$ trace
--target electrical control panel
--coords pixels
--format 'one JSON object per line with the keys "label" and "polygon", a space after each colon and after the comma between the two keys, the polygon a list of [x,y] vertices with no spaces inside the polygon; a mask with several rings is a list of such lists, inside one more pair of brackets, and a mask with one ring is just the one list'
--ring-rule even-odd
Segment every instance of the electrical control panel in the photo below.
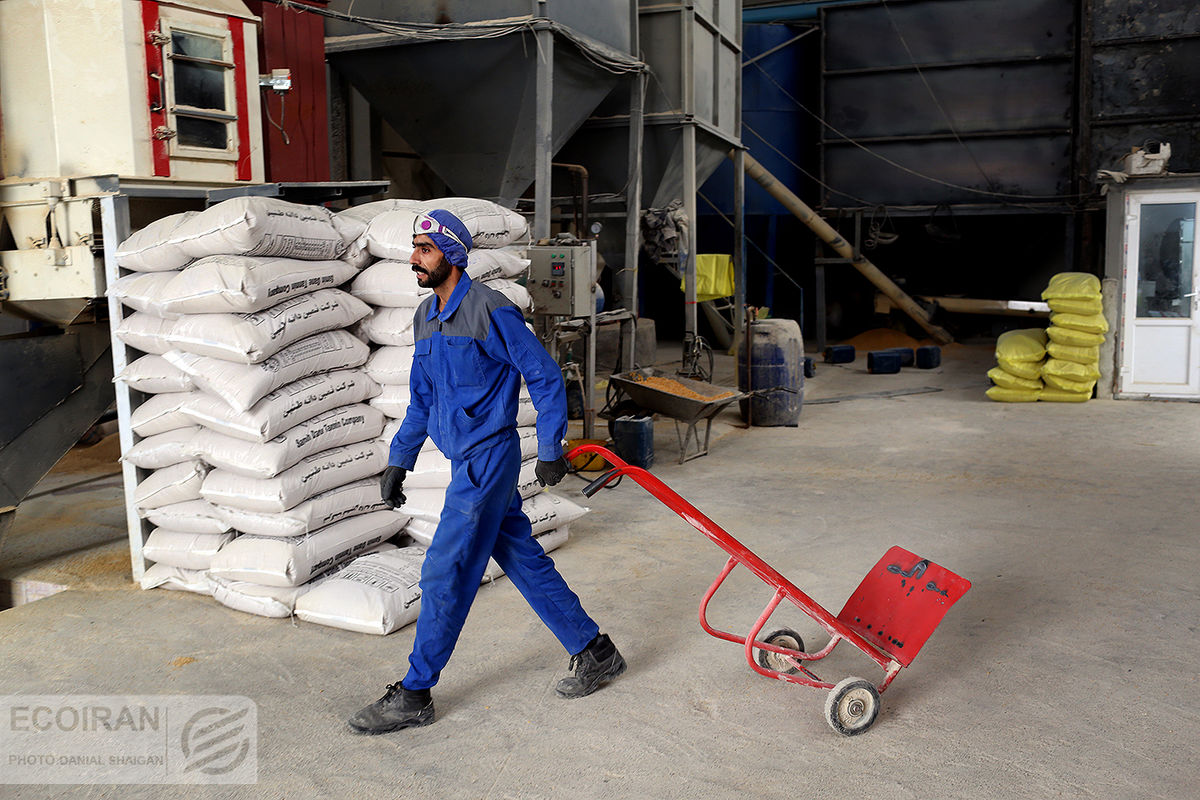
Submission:
{"label": "electrical control panel", "polygon": [[575,317],[591,316],[595,308],[595,289],[594,285],[595,257],[594,244],[570,243],[533,244],[527,249],[530,262],[526,286],[533,302],[535,314]]}

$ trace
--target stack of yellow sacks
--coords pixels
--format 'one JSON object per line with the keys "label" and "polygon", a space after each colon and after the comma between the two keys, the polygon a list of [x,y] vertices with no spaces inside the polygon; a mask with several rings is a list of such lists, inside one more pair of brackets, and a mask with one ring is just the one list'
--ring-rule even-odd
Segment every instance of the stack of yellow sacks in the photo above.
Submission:
{"label": "stack of yellow sacks", "polygon": [[1099,363],[1099,349],[1109,328],[1103,313],[1100,282],[1096,276],[1085,273],[1069,272],[1055,275],[1041,295],[1051,308],[1050,327],[1045,331],[1048,337],[1047,352],[1049,357],[1042,366],[1041,375],[1045,385],[1039,400],[1062,402],[1083,402],[1091,398],[1093,389],[1100,376]]}
{"label": "stack of yellow sacks", "polygon": [[1039,328],[1008,331],[998,338],[995,352],[998,365],[987,372],[994,385],[985,392],[991,400],[1001,402],[1034,402],[1046,391],[1041,377],[1043,364],[1047,353],[1047,331]]}

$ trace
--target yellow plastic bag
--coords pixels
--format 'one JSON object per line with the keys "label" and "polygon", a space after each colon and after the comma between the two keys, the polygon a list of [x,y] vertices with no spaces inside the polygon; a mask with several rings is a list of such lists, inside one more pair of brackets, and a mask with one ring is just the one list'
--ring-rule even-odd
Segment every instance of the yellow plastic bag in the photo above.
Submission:
{"label": "yellow plastic bag", "polygon": [[[696,254],[696,289],[698,303],[721,298],[735,294],[735,281],[732,256],[727,254]],[[686,292],[686,281],[681,281],[680,290]]]}
{"label": "yellow plastic bag", "polygon": [[1091,398],[1091,392],[1079,392],[1067,391],[1050,386],[1043,389],[1039,397],[1039,401],[1050,402],[1085,402]]}
{"label": "yellow plastic bag", "polygon": [[1094,315],[1103,313],[1103,304],[1100,297],[1086,299],[1076,299],[1072,298],[1052,299],[1047,302],[1053,312],[1082,315]]}
{"label": "yellow plastic bag", "polygon": [[1050,341],[1060,344],[1078,347],[1091,347],[1098,346],[1104,342],[1104,335],[1097,333],[1088,333],[1068,328],[1064,328],[1052,325],[1046,331]]}
{"label": "yellow plastic bag", "polygon": [[1045,330],[1040,328],[1032,328],[1009,331],[1002,334],[997,339],[995,354],[998,359],[1002,358],[1012,361],[1029,362],[1042,360],[1045,356],[1045,348],[1047,337]]}
{"label": "yellow plastic bag", "polygon": [[1099,279],[1095,276],[1087,273],[1073,272],[1067,272],[1054,275],[1041,295],[1043,300],[1058,299],[1079,299],[1098,298],[1101,294],[1101,285]]}
{"label": "yellow plastic bag", "polygon": [[1009,373],[999,367],[994,367],[987,372],[988,377],[997,386],[1014,389],[1037,390],[1043,388],[1043,383],[1040,379],[1034,380],[1023,378]]}
{"label": "yellow plastic bag", "polygon": [[998,386],[993,386],[986,391],[986,394],[989,399],[999,402],[1037,402],[1042,390],[1014,389]]}
{"label": "yellow plastic bag", "polygon": [[998,358],[997,361],[1000,368],[1011,375],[1030,380],[1039,379],[1041,374],[1041,361],[1032,361],[1024,362],[1014,361],[1004,358]]}
{"label": "yellow plastic bag", "polygon": [[1086,393],[1090,394],[1095,385],[1096,380],[1080,381],[1068,379],[1052,373],[1045,373],[1043,377],[1045,382],[1048,386],[1066,391],[1080,393]]}
{"label": "yellow plastic bag", "polygon": [[1100,376],[1100,372],[1096,363],[1084,364],[1053,358],[1047,360],[1042,366],[1042,377],[1053,375],[1070,380],[1083,382],[1097,380]]}
{"label": "yellow plastic bag", "polygon": [[1108,323],[1102,314],[1082,315],[1059,313],[1051,313],[1050,321],[1053,326],[1066,328],[1094,334],[1103,334],[1108,332],[1109,328]]}
{"label": "yellow plastic bag", "polygon": [[1051,358],[1083,364],[1097,364],[1099,360],[1099,346],[1084,347],[1061,344],[1052,341],[1047,344],[1047,353]]}

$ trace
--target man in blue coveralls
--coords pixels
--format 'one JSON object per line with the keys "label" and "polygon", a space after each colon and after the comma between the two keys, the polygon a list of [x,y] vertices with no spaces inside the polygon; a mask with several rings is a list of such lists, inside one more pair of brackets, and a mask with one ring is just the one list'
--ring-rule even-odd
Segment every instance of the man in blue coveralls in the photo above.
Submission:
{"label": "man in blue coveralls", "polygon": [[420,581],[422,599],[408,671],[402,681],[389,685],[383,697],[359,711],[348,722],[355,732],[373,734],[431,724],[435,717],[430,691],[450,657],[491,556],[572,656],[569,667],[575,674],[558,681],[556,692],[565,699],[589,695],[625,670],[626,663],[607,635],[601,633],[533,536],[516,489],[521,460],[515,421],[522,374],[537,410],[537,478],[542,485],[555,485],[568,471],[561,449],[567,423],[565,391],[560,369],[527,327],[519,309],[500,293],[470,279],[465,270],[472,239],[462,221],[446,210],[434,210],[415,219],[411,264],[419,285],[435,292],[421,303],[414,317],[415,354],[410,380],[410,406],[390,448],[389,464],[381,478],[382,499],[392,508],[404,504],[402,485],[427,435],[451,461],[451,478],[436,534],[427,550]]}

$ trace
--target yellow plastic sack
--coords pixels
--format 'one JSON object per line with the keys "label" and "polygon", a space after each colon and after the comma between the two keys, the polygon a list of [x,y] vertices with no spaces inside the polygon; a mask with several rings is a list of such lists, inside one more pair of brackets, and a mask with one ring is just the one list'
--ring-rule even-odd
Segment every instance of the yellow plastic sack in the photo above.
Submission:
{"label": "yellow plastic sack", "polygon": [[1097,333],[1088,333],[1068,328],[1064,328],[1052,325],[1046,331],[1050,341],[1060,344],[1078,347],[1091,347],[1098,346],[1104,342],[1104,335]]}
{"label": "yellow plastic sack", "polygon": [[987,397],[991,400],[999,402],[1035,402],[1041,394],[1041,390],[1018,389],[1014,389],[998,386],[993,386],[986,391]]}
{"label": "yellow plastic sack", "polygon": [[1041,374],[1041,361],[1034,361],[1024,362],[1014,361],[1004,358],[998,358],[997,361],[1000,368],[1011,375],[1030,380],[1039,379]]}
{"label": "yellow plastic sack", "polygon": [[1088,299],[1052,299],[1047,302],[1053,312],[1082,315],[1090,315],[1101,314],[1103,310],[1103,304],[1101,299],[1097,297]]}
{"label": "yellow plastic sack", "polygon": [[1097,364],[1099,360],[1099,346],[1084,347],[1061,344],[1052,341],[1047,344],[1047,353],[1051,358],[1083,364]]}
{"label": "yellow plastic sack", "polygon": [[1052,373],[1045,373],[1043,377],[1047,386],[1071,392],[1090,394],[1095,385],[1096,380],[1080,381],[1068,379]]}
{"label": "yellow plastic sack", "polygon": [[[733,295],[735,290],[735,281],[732,256],[727,254],[696,254],[696,287],[698,303]],[[681,281],[680,290],[686,292],[686,281]]]}
{"label": "yellow plastic sack", "polygon": [[1042,377],[1053,375],[1075,381],[1094,381],[1100,378],[1100,373],[1097,363],[1085,364],[1053,358],[1047,360],[1042,366]]}
{"label": "yellow plastic sack", "polygon": [[1002,358],[1012,361],[1029,362],[1042,360],[1045,356],[1045,348],[1047,337],[1045,330],[1040,328],[1032,328],[1009,331],[1002,334],[997,339],[995,354],[998,359]]}
{"label": "yellow plastic sack", "polygon": [[1043,389],[1039,397],[1039,401],[1052,402],[1085,402],[1091,398],[1091,392],[1076,392],[1063,390],[1050,386]]}
{"label": "yellow plastic sack", "polygon": [[1107,321],[1102,314],[1086,315],[1068,314],[1055,312],[1051,314],[1050,321],[1052,325],[1095,334],[1103,334],[1108,332],[1109,328]]}
{"label": "yellow plastic sack", "polygon": [[1040,379],[1034,380],[1023,378],[1009,373],[999,367],[994,367],[987,372],[988,377],[997,386],[1014,389],[1037,390],[1043,388],[1043,383]]}
{"label": "yellow plastic sack", "polygon": [[1066,272],[1054,275],[1041,295],[1043,300],[1058,299],[1078,299],[1099,298],[1101,294],[1101,285],[1098,277],[1087,273],[1073,272]]}

